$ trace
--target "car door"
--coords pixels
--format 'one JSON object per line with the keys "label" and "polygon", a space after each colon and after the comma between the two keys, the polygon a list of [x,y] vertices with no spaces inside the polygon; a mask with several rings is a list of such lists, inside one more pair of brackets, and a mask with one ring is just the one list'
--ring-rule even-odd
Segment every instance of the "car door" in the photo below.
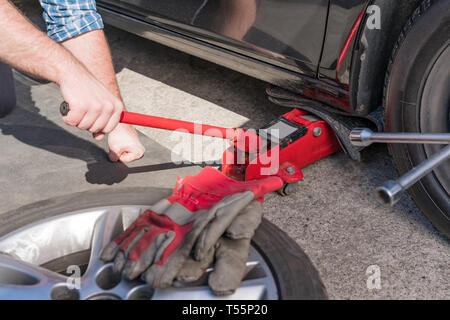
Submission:
{"label": "car door", "polygon": [[98,0],[98,3],[115,6],[135,17],[158,25],[219,47],[309,76],[316,76],[323,44],[329,0],[162,0]]}

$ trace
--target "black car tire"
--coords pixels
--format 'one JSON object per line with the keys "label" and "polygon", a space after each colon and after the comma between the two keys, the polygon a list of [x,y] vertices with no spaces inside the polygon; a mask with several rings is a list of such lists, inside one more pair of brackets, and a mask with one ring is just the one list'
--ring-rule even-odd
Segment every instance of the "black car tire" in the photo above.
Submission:
{"label": "black car tire", "polygon": [[5,116],[10,113],[16,104],[16,97],[15,82],[13,77],[12,70],[10,66],[0,62],[0,118]]}
{"label": "black car tire", "polygon": [[[387,72],[384,93],[384,100],[386,131],[391,132],[450,132],[450,2],[446,0],[426,0],[416,10],[405,26],[395,46]],[[436,228],[450,238],[450,159],[410,188],[409,192],[417,205]],[[444,147],[443,145],[418,145],[390,144],[389,149],[398,172],[400,176],[416,166]]]}
{"label": "black car tire", "polygon": [[[279,298],[285,300],[319,300],[327,299],[327,294],[318,272],[308,257],[300,247],[280,229],[264,218],[253,239],[252,244],[264,258],[271,269],[277,284]],[[161,189],[147,188],[122,188],[113,190],[107,189],[91,192],[83,192],[39,202],[16,209],[0,215],[0,237],[28,224],[50,217],[77,210],[112,205],[147,205],[158,199],[153,199],[155,194],[161,195]]]}

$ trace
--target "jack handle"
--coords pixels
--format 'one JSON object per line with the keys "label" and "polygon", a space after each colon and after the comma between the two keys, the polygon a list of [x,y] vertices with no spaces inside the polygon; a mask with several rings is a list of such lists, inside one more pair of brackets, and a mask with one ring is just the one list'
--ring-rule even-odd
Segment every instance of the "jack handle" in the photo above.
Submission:
{"label": "jack handle", "polygon": [[[181,131],[208,136],[216,137],[224,139],[235,140],[239,136],[239,132],[243,132],[243,129],[235,128],[227,128],[196,123],[173,119],[123,111],[120,118],[120,123],[125,123],[135,125],[150,127],[174,131]],[[70,110],[69,104],[67,102],[63,101],[60,106],[60,112],[62,116],[66,116]]]}

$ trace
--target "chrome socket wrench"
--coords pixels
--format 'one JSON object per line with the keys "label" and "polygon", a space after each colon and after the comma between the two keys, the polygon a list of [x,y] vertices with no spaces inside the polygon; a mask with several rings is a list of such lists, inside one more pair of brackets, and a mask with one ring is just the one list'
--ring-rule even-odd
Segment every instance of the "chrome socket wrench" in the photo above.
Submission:
{"label": "chrome socket wrench", "polygon": [[350,136],[350,140],[353,145],[358,146],[365,147],[370,145],[373,143],[398,143],[421,144],[450,144],[450,133],[382,133],[374,132],[369,129],[362,128],[358,128],[351,131]]}
{"label": "chrome socket wrench", "polygon": [[[399,201],[403,193],[407,189],[445,161],[450,158],[450,145],[443,149],[405,174],[395,181],[388,181],[385,185],[378,187],[375,191],[376,197],[379,202],[383,204],[392,206]],[[351,143],[356,146],[368,146],[373,143],[395,143],[430,144],[450,144],[450,133],[428,133],[424,134],[416,133],[375,133],[368,129],[355,129],[351,131],[350,136]]]}

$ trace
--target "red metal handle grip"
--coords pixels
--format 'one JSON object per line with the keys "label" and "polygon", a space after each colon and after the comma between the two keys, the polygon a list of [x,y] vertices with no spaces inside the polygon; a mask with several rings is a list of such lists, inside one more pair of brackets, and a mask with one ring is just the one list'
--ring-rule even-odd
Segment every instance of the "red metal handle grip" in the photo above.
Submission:
{"label": "red metal handle grip", "polygon": [[[242,131],[242,129],[220,127],[173,119],[141,114],[123,111],[120,118],[120,122],[130,124],[143,126],[175,131],[186,131],[193,134],[197,134],[235,140],[238,135],[238,130]],[[64,100],[60,106],[60,112],[64,117],[69,113],[70,109],[69,105]]]}
{"label": "red metal handle grip", "polygon": [[220,127],[202,124],[173,119],[141,114],[124,111],[121,116],[120,121],[122,123],[132,124],[175,131],[175,130],[184,131],[195,134],[217,137],[225,139],[234,139],[236,136],[236,130],[238,129]]}

